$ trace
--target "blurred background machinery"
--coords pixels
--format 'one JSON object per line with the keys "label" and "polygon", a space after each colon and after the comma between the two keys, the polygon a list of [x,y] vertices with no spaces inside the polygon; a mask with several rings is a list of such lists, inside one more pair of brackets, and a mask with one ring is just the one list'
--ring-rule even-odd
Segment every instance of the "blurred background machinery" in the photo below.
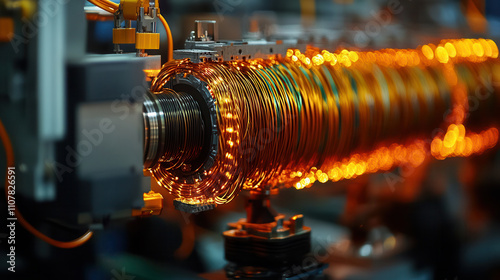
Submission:
{"label": "blurred background machinery", "polygon": [[[225,0],[205,1],[56,1],[0,0],[0,115],[4,148],[0,150],[2,177],[7,167],[15,167],[15,181],[6,178],[6,199],[1,202],[6,222],[15,196],[15,274],[8,270],[12,263],[2,262],[0,274],[8,278],[102,279],[498,279],[500,248],[498,236],[499,163],[497,155],[500,72],[498,49],[500,6],[496,1],[483,0],[441,1],[342,0],[252,1]],[[0,253],[9,260],[11,229],[0,229]]]}

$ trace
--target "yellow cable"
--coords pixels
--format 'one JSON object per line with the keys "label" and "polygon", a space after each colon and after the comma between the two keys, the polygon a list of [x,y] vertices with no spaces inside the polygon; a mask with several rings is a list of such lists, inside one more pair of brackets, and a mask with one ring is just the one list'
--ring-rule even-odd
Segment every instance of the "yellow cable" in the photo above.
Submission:
{"label": "yellow cable", "polygon": [[107,6],[102,2],[99,0],[88,0],[89,2],[105,11],[106,11],[113,14],[116,10],[111,7]]}
{"label": "yellow cable", "polygon": [[108,0],[99,0],[97,1],[104,3],[102,4],[106,4],[109,7],[115,10],[117,10],[119,6],[120,5],[116,3]]}
{"label": "yellow cable", "polygon": [[171,31],[168,24],[164,18],[160,13],[158,16],[164,27],[167,34],[168,45],[167,60],[168,61],[174,60],[173,59],[173,41]]}
{"label": "yellow cable", "polygon": [[[24,227],[31,233],[37,237],[50,244],[57,247],[62,248],[73,248],[82,245],[86,242],[92,237],[93,233],[90,229],[84,234],[78,238],[74,240],[66,242],[55,240],[45,235],[36,229],[28,222],[27,222],[19,211],[16,206],[15,215],[20,224]],[[13,149],[12,144],[5,128],[1,120],[0,121],[0,139],[1,139],[6,153],[7,161],[7,166],[14,166],[15,162]],[[5,187],[5,191],[6,199],[8,199],[8,168],[7,168],[6,177]]]}

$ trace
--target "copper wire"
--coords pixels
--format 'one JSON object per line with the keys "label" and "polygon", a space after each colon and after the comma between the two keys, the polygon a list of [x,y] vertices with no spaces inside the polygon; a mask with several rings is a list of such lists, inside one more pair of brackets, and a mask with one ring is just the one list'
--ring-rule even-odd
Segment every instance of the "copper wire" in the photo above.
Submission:
{"label": "copper wire", "polygon": [[[483,103],[493,103],[499,90],[492,80],[499,80],[498,50],[489,40],[467,41],[444,41],[438,46],[425,46],[415,50],[384,50],[373,52],[359,52],[340,50],[334,53],[310,48],[304,54],[297,50],[288,50],[287,57],[244,61],[192,63],[187,60],[174,61],[166,64],[152,83],[152,92],[160,92],[167,82],[179,74],[192,75],[205,82],[216,102],[219,134],[219,149],[214,166],[205,172],[205,176],[195,183],[183,183],[180,178],[173,178],[159,165],[152,169],[153,176],[176,197],[188,203],[215,202],[219,204],[228,202],[242,189],[254,190],[269,187],[293,186],[299,189],[310,185],[315,181],[340,180],[389,169],[400,164],[419,165],[429,153],[432,137],[443,138],[451,126],[464,124],[468,110],[467,98],[477,91],[495,90]],[[457,45],[457,55],[445,59],[441,47],[450,42]],[[468,51],[458,50],[462,43],[483,46],[483,55],[473,55],[473,47]],[[490,143],[482,148],[491,147],[498,139],[498,130],[489,130]],[[465,155],[454,151],[444,155]],[[432,135],[436,129],[442,129],[442,133]]]}
{"label": "copper wire", "polygon": [[159,163],[166,170],[171,170],[181,168],[186,164],[197,158],[202,149],[204,138],[204,125],[198,104],[191,95],[181,92],[176,92],[170,89],[164,89],[156,94],[146,96],[146,100],[144,103],[144,114],[145,132],[144,136],[145,148],[145,164],[148,168],[151,163]]}

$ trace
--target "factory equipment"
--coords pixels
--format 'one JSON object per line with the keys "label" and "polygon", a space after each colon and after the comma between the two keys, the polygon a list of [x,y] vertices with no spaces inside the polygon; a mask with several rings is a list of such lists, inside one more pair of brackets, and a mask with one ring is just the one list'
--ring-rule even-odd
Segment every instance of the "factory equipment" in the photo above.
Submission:
{"label": "factory equipment", "polygon": [[[375,52],[359,52],[343,50],[333,53],[310,48],[303,54],[297,49],[288,50],[286,57],[276,57],[265,60],[193,63],[185,60],[165,64],[151,86],[164,110],[159,115],[146,108],[145,123],[157,122],[148,128],[145,142],[149,147],[166,148],[161,152],[152,152],[159,160],[149,167],[157,182],[177,198],[176,207],[182,211],[197,212],[229,201],[243,189],[252,191],[257,196],[249,200],[247,219],[229,226],[233,229],[224,233],[226,258],[231,264],[226,269],[229,278],[272,277],[313,277],[323,269],[313,257],[311,266],[303,265],[288,275],[297,262],[302,264],[309,247],[307,240],[310,229],[303,228],[303,216],[295,216],[284,226],[284,216],[269,211],[269,200],[265,194],[283,187],[306,188],[316,181],[341,180],[390,169],[398,165],[419,166],[429,157],[443,158],[476,154],[496,145],[499,136],[496,121],[488,118],[495,114],[497,99],[495,86],[498,49],[490,39],[441,41],[438,46],[425,45],[418,50],[383,50]],[[478,92],[485,97],[482,101],[491,105],[491,112],[483,111],[469,117],[469,97]],[[168,123],[184,137],[174,146],[175,140],[162,140],[169,135],[180,135],[167,130]],[[477,72],[489,74],[471,79]],[[165,129],[158,123],[163,115]],[[265,212],[262,218],[253,212]],[[470,129],[479,124],[478,131]],[[280,261],[287,263],[276,267]],[[160,139],[152,144],[151,139]]]}
{"label": "factory equipment", "polygon": [[[198,157],[183,159],[167,155],[173,163],[164,167],[161,163],[148,166],[157,181],[186,204],[227,203],[242,189],[258,190],[264,187],[289,187],[304,188],[316,181],[338,180],[389,169],[400,164],[420,165],[427,155],[442,158],[480,153],[496,144],[498,137],[495,121],[477,120],[482,124],[477,132],[486,140],[469,144],[466,152],[466,142],[471,137],[469,125],[474,126],[474,116],[466,121],[469,111],[468,98],[478,92],[484,92],[484,103],[496,104],[495,85],[498,49],[492,40],[461,40],[443,41],[437,46],[424,45],[419,50],[401,50],[389,49],[373,52],[361,52],[340,50],[335,53],[311,48],[307,49],[305,55],[296,49],[289,49],[285,57],[276,57],[264,60],[194,63],[184,60],[165,64],[152,83],[152,92],[161,92],[164,87],[174,91],[170,95],[183,94],[191,95],[193,99],[187,100],[177,97],[179,109],[188,106],[193,109],[173,110],[172,117],[177,119],[183,111],[199,110],[197,115],[185,114],[181,123],[188,124],[179,129],[186,138],[177,146],[170,146],[173,151],[182,151],[185,157],[193,156],[203,149],[199,130],[211,131],[205,139],[213,151],[206,165],[192,164]],[[218,116],[203,119],[202,109],[197,106]],[[158,117],[147,112],[145,116],[148,124],[152,121],[149,116]],[[151,138],[162,139],[161,133]],[[480,72],[487,76],[474,76]],[[442,128],[437,134],[435,128]],[[205,125],[193,125],[201,122]]]}
{"label": "factory equipment", "polygon": [[[149,186],[159,186],[171,195],[176,209],[189,214],[198,214],[227,204],[242,193],[250,194],[246,204],[246,218],[230,223],[223,235],[226,264],[223,277],[231,279],[319,279],[329,264],[311,253],[311,231],[305,216],[297,212],[288,217],[275,210],[270,200],[285,188],[308,189],[315,183],[340,182],[407,166],[417,168],[433,160],[480,155],[496,147],[499,138],[498,121],[500,74],[499,49],[491,39],[446,39],[413,48],[388,48],[376,50],[355,48],[324,49],[302,39],[276,40],[220,40],[216,20],[197,20],[182,49],[174,50],[170,28],[161,13],[158,1],[122,0],[119,4],[108,0],[89,0],[95,7],[73,2],[54,4],[61,12],[47,18],[47,24],[41,25],[34,40],[20,43],[16,32],[25,27],[21,24],[35,7],[35,1],[0,1],[0,33],[3,83],[0,88],[0,133],[4,149],[0,156],[6,158],[6,201],[17,195],[22,196],[18,207],[12,207],[10,216],[43,241],[60,248],[77,248],[89,241],[93,233],[124,219],[155,216],[162,212],[164,197]],[[87,54],[83,47],[86,43],[84,29],[62,28],[64,21],[73,26],[82,26],[87,21],[112,21],[113,54]],[[83,232],[83,236],[71,241],[55,229],[41,230],[46,220]],[[167,38],[166,64],[161,65],[161,56],[151,54],[161,46],[157,21],[161,22]],[[46,11],[49,4],[40,0],[35,10]],[[9,170],[17,170],[15,185],[10,178]],[[31,209],[25,206],[33,202],[44,207]],[[133,45],[134,52],[125,52],[126,45]],[[95,249],[80,247],[92,256]],[[60,255],[52,247],[47,254]]]}

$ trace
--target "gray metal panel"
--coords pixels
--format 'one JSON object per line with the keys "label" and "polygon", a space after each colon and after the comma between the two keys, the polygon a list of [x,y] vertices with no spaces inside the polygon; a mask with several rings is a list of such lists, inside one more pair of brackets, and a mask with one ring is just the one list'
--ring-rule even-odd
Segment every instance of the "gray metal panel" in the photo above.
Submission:
{"label": "gray metal panel", "polygon": [[133,54],[86,55],[83,59],[71,62],[68,79],[72,79],[72,91],[70,94],[77,96],[79,100],[89,102],[110,100],[127,99],[131,98],[138,99],[149,86],[145,80],[145,76],[143,69],[153,66],[159,66],[159,56],[143,57],[137,57]]}
{"label": "gray metal panel", "polygon": [[181,59],[188,58],[193,62],[201,62],[205,59],[208,59],[217,60],[218,56],[216,51],[212,51],[199,49],[183,49],[181,50],[175,50],[174,53],[174,59]]}
{"label": "gray metal panel", "polygon": [[[80,197],[81,209],[86,209],[80,214],[91,214],[89,218],[94,219],[108,218],[113,215],[114,216],[131,217],[132,208],[139,209],[144,205],[142,188],[136,186],[141,186],[142,176],[142,170],[137,173],[132,172],[118,176],[111,176],[100,178],[92,178],[86,181],[82,186],[85,193]],[[79,221],[82,222],[91,222],[89,221]]]}
{"label": "gray metal panel", "polygon": [[125,175],[131,172],[142,173],[143,149],[143,129],[142,104],[136,103],[130,104],[124,103],[120,104],[122,110],[116,110],[113,106],[113,102],[102,102],[98,103],[89,103],[81,104],[77,110],[77,121],[75,142],[75,146],[73,149],[81,159],[81,163],[77,169],[77,174],[80,179],[85,180],[96,177],[104,177]]}
{"label": "gray metal panel", "polygon": [[267,58],[274,55],[278,55],[285,56],[288,48],[297,48],[305,52],[306,44],[286,43],[281,43],[262,41],[248,41],[209,42],[187,41],[185,44],[185,49],[174,50],[174,59],[181,59],[188,58],[193,62],[201,62],[206,59],[210,59],[216,61],[222,60],[227,61],[242,60],[258,58]]}
{"label": "gray metal panel", "polygon": [[71,147],[71,151],[79,160],[76,169],[76,174],[79,181],[79,209],[88,214],[91,219],[101,219],[119,213],[131,216],[131,208],[139,208],[143,206],[143,179],[143,132],[142,103],[120,103],[121,110],[117,110],[113,105],[114,101],[103,102],[85,103],[78,105],[76,114],[75,147]]}

